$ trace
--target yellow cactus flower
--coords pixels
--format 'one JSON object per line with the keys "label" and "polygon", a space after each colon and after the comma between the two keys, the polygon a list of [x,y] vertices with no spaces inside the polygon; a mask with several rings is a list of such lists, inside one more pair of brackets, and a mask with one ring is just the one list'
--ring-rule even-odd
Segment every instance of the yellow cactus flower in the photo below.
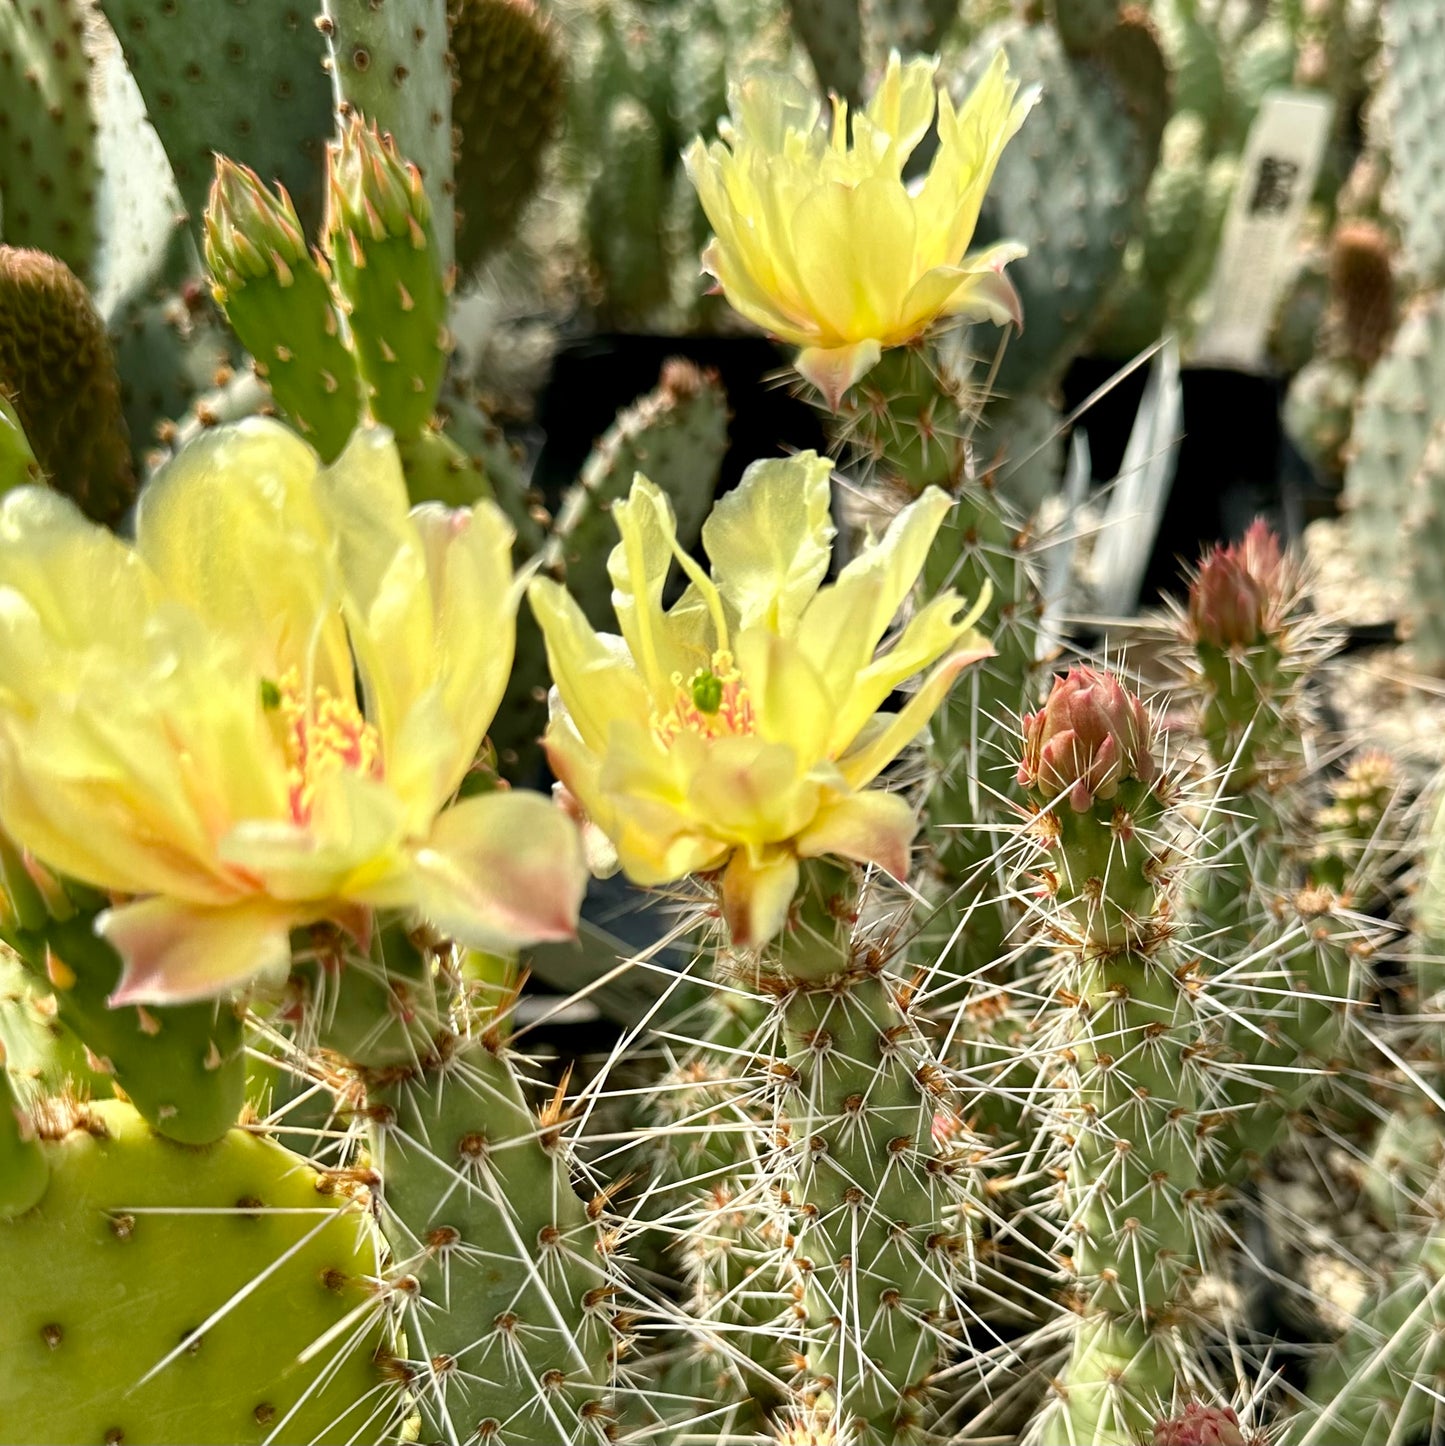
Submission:
{"label": "yellow cactus flower", "polygon": [[822,391],[835,411],[843,393],[876,364],[883,349],[911,342],[943,317],[1020,322],[1019,299],[1003,268],[1027,249],[1009,240],[967,255],[984,197],[1004,147],[1022,125],[1037,92],[1020,93],[1001,52],[960,109],[945,92],[937,93],[938,149],[926,175],[916,184],[904,182],[903,167],[934,121],[936,57],[901,63],[895,52],[875,96],[852,120],[851,144],[846,102],[834,98],[830,138],[819,129],[820,105],[813,91],[789,75],[752,75],[730,87],[731,120],[722,122],[718,142],[694,141],[683,159],[716,237],[703,254],[703,268],[717,279],[734,309],[769,333],[802,349],[796,368]]}
{"label": "yellow cactus flower", "polygon": [[[545,578],[532,583],[528,596],[544,633],[555,686],[546,746],[555,773],[623,869],[637,883],[653,886],[722,867],[722,907],[735,944],[763,945],[783,927],[799,878],[799,859],[827,855],[874,864],[904,879],[916,820],[906,799],[868,786],[925,725],[962,668],[992,651],[972,626],[985,600],[964,618],[960,600],[949,591],[920,608],[885,651],[877,650],[917,578],[951,500],[930,488],[824,587],[833,531],[829,518],[830,462],[804,454],[751,465],[737,490],[721,499],[702,530],[712,575],[681,551],[668,498],[640,474],[614,514],[622,539],[608,561],[621,637],[596,633],[565,589]],[[931,672],[897,714],[879,711],[896,687],[927,668]],[[675,561],[691,584],[671,609],[662,607],[663,587]]]}
{"label": "yellow cactus flower", "polygon": [[503,791],[453,802],[509,677],[520,588],[511,577],[509,524],[490,502],[466,511],[409,507],[399,461],[386,432],[362,432],[330,468],[282,425],[258,419],[208,434],[181,453],[144,491],[133,546],[90,523],[66,499],[36,487],[9,492],[0,507],[0,827],[45,864],[113,895],[96,927],[125,961],[114,1002],[170,1001],[209,996],[288,961],[292,927],[331,918],[364,938],[373,908],[410,910],[462,942],[482,949],[572,934],[586,876],[574,826],[544,797]]}

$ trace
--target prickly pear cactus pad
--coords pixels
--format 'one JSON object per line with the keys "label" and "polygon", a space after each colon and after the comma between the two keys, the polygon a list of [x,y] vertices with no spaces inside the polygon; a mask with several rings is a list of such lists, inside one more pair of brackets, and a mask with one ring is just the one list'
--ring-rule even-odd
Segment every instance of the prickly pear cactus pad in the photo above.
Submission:
{"label": "prickly pear cactus pad", "polygon": [[366,1211],[286,1149],[239,1129],[200,1151],[156,1137],[130,1107],[112,1101],[80,1107],[55,1102],[39,1121],[51,1174],[48,1189],[32,1211],[0,1226],[0,1273],[7,1303],[0,1317],[0,1440],[7,1442],[213,1443],[378,1441],[386,1435],[393,1403],[379,1384],[373,1357],[381,1341],[381,1301],[371,1288],[378,1267]]}

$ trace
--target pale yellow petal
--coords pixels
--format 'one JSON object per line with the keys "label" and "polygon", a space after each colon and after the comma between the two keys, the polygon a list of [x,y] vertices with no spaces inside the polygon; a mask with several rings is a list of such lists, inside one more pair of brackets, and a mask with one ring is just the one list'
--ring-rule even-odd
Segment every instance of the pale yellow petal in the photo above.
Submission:
{"label": "pale yellow petal", "polygon": [[[146,619],[163,598],[162,585],[137,554],[114,534],[86,519],[71,501],[48,489],[27,486],[8,491],[0,504],[0,605],[7,593],[22,598],[44,634],[63,649],[84,649],[100,644],[122,651],[141,648]],[[0,690],[13,688],[25,693],[36,679],[0,677]]]}
{"label": "pale yellow petal", "polygon": [[416,851],[417,906],[421,915],[446,935],[474,949],[514,949],[518,944],[573,937],[588,877],[577,827],[548,800],[536,794],[506,791],[466,799],[441,814],[425,846]]}
{"label": "pale yellow petal", "polygon": [[852,688],[833,715],[827,750],[835,758],[849,747],[871,717],[885,703],[894,690],[935,663],[944,654],[957,649],[970,632],[971,617],[966,615],[964,602],[949,591],[930,601],[911,618],[892,646],[859,671]]}
{"label": "pale yellow petal", "polygon": [[858,674],[869,665],[878,645],[917,580],[933,540],[953,502],[941,491],[932,487],[892,519],[882,539],[867,547],[845,567],[834,584],[822,589],[811,602],[799,625],[798,638],[806,655],[825,680],[830,692],[839,699],[849,696]]}
{"label": "pale yellow petal", "polygon": [[242,820],[216,843],[218,858],[254,877],[270,897],[291,902],[375,898],[380,885],[394,880],[401,865],[401,851],[406,833],[407,816],[401,800],[384,784],[346,772],[338,772],[317,782],[312,796],[310,817],[303,825],[290,820]]}
{"label": "pale yellow petal", "polygon": [[844,346],[871,339],[881,341],[894,337],[902,303],[915,274],[916,225],[912,205],[900,179],[877,175],[853,185],[833,183],[816,186],[800,203],[791,222],[798,277],[812,314],[821,321],[824,346]]}
{"label": "pale yellow petal", "polygon": [[513,584],[511,553],[514,531],[497,506],[484,501],[469,511],[427,506],[411,513],[426,561],[435,621],[433,663],[442,706],[453,733],[451,752],[440,758],[430,804],[431,814],[455,791],[473,761],[502,698],[512,666],[519,595]]}
{"label": "pale yellow petal", "polygon": [[572,595],[551,579],[537,578],[529,586],[528,599],[544,637],[550,671],[563,706],[586,747],[598,755],[605,751],[613,722],[624,717],[646,722],[653,710],[649,692],[620,639],[595,632]]}
{"label": "pale yellow petal", "polygon": [[965,646],[940,662],[897,715],[879,715],[885,722],[871,729],[858,747],[838,760],[838,768],[850,787],[862,790],[920,734],[964,668],[992,655],[993,650],[979,634],[964,640]]}
{"label": "pale yellow petal", "polygon": [[748,467],[738,487],[718,501],[702,530],[702,540],[712,564],[713,576],[731,618],[739,630],[759,626],[785,634],[791,631],[828,570],[834,532],[829,515],[831,463],[810,451],[787,458],[756,462]]}
{"label": "pale yellow petal", "polygon": [[675,517],[666,494],[638,473],[627,498],[616,503],[612,513],[622,539],[609,556],[608,568],[613,584],[613,606],[627,646],[655,701],[669,700],[674,690],[673,677],[677,674],[688,675],[708,659],[687,653],[669,631],[661,600],[670,569],[677,558]]}
{"label": "pale yellow petal", "polygon": [[418,761],[396,747],[410,711],[435,682],[435,619],[425,553],[412,518],[400,461],[390,434],[381,428],[358,429],[338,459],[318,474],[316,486],[320,506],[334,540],[343,588],[343,604],[366,702],[366,715],[379,731],[389,779],[400,792],[430,789],[431,779],[411,772]]}
{"label": "pale yellow petal", "polygon": [[323,685],[336,697],[352,694],[352,666],[340,609],[341,600],[326,528],[314,491],[319,462],[311,447],[278,422],[256,418],[201,434],[160,471],[141,493],[137,518],[137,550],[173,596],[213,628],[246,643],[254,676],[278,679],[291,668],[310,688]]}
{"label": "pale yellow petal", "polygon": [[714,739],[707,747],[706,762],[692,777],[685,800],[692,816],[710,836],[746,846],[785,842],[805,826],[815,812],[820,790],[793,749],[784,743],[772,743],[754,734]]}
{"label": "pale yellow petal", "polygon": [[935,108],[935,79],[939,63],[938,57],[916,57],[904,65],[895,51],[890,57],[884,76],[867,105],[864,114],[868,120],[891,139],[897,150],[900,161],[906,160],[927,132],[932,122]]}
{"label": "pale yellow petal", "polygon": [[754,628],[741,633],[734,644],[737,664],[747,689],[759,737],[789,745],[806,768],[830,754],[829,744],[840,705],[830,694],[822,678],[794,641],[766,628]]}
{"label": "pale yellow petal", "polygon": [[119,954],[124,965],[121,979],[109,1002],[114,1006],[151,1003],[174,1004],[231,993],[260,974],[282,975],[291,963],[289,928],[306,920],[261,898],[225,908],[207,909],[160,897],[137,901],[102,913],[96,920],[96,930]]}
{"label": "pale yellow petal", "polygon": [[797,859],[790,851],[778,850],[765,854],[755,861],[742,848],[731,856],[722,881],[722,911],[733,944],[739,948],[761,948],[783,931],[798,884],[800,871]]}
{"label": "pale yellow petal", "polygon": [[908,878],[910,845],[917,828],[917,818],[911,805],[900,794],[872,790],[836,795],[826,800],[807,829],[798,836],[794,847],[800,857],[834,856],[860,863],[872,863],[903,883]]}

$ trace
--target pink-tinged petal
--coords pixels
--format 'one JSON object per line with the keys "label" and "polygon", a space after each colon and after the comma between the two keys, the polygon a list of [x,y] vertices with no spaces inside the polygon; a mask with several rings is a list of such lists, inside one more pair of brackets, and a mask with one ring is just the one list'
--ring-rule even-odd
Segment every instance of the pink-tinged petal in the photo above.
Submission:
{"label": "pink-tinged petal", "polygon": [[868,339],[848,346],[830,349],[811,347],[801,351],[795,362],[795,369],[822,393],[832,411],[836,413],[844,394],[876,365],[881,358],[882,348],[878,340]]}
{"label": "pink-tinged petal", "polygon": [[566,815],[541,795],[508,791],[468,798],[440,815],[426,845],[415,852],[416,904],[423,917],[460,943],[485,950],[507,950],[521,943],[572,938],[588,876],[578,829]]}
{"label": "pink-tinged petal", "polygon": [[733,854],[722,877],[722,911],[733,945],[738,948],[761,948],[784,929],[799,879],[798,859],[790,852],[780,851],[766,855],[756,865],[743,848]]}
{"label": "pink-tinged petal", "polygon": [[800,857],[831,855],[861,863],[873,863],[902,883],[908,879],[910,848],[918,823],[912,807],[901,795],[876,791],[841,795],[818,811],[812,825],[797,837],[795,848]]}
{"label": "pink-tinged petal", "polygon": [[108,1001],[113,1006],[147,1003],[175,1003],[212,997],[236,988],[263,971],[287,969],[291,958],[289,930],[305,920],[266,901],[250,901],[230,907],[208,909],[157,896],[106,910],[96,919],[96,932],[118,952],[124,965],[120,982]]}
{"label": "pink-tinged petal", "polygon": [[967,259],[966,263],[984,263],[953,294],[946,308],[948,314],[973,320],[986,319],[1000,326],[1011,323],[1020,333],[1024,326],[1022,303],[1017,291],[1003,269],[1007,262],[1023,254],[1025,248],[1002,244],[981,256]]}

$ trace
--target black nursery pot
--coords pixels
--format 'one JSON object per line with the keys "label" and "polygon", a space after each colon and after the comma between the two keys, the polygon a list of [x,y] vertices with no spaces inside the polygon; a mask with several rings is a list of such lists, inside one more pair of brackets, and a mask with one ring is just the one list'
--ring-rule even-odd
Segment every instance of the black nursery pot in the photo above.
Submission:
{"label": "black nursery pot", "polygon": [[[1184,596],[1186,588],[1180,564],[1194,562],[1208,545],[1236,540],[1256,517],[1264,517],[1286,540],[1297,540],[1305,519],[1300,480],[1280,423],[1284,386],[1280,379],[1216,368],[1188,368],[1181,373],[1184,433],[1177,468],[1143,584],[1140,605],[1146,608],[1164,596]],[[1117,476],[1148,373],[1143,366],[1115,386],[1080,419],[1088,434],[1095,482],[1105,483]],[[1073,363],[1063,387],[1066,408],[1072,410],[1119,372],[1120,362],[1086,357]]]}
{"label": "black nursery pot", "polygon": [[762,337],[690,337],[622,333],[594,335],[562,346],[539,402],[537,422],[545,437],[533,479],[553,507],[576,479],[595,441],[609,428],[618,412],[655,387],[664,361],[678,356],[718,372],[730,408],[729,445],[717,490],[719,495],[734,487],[751,461],[793,450],[826,450],[827,440],[815,411],[787,390],[791,369],[782,351]]}

